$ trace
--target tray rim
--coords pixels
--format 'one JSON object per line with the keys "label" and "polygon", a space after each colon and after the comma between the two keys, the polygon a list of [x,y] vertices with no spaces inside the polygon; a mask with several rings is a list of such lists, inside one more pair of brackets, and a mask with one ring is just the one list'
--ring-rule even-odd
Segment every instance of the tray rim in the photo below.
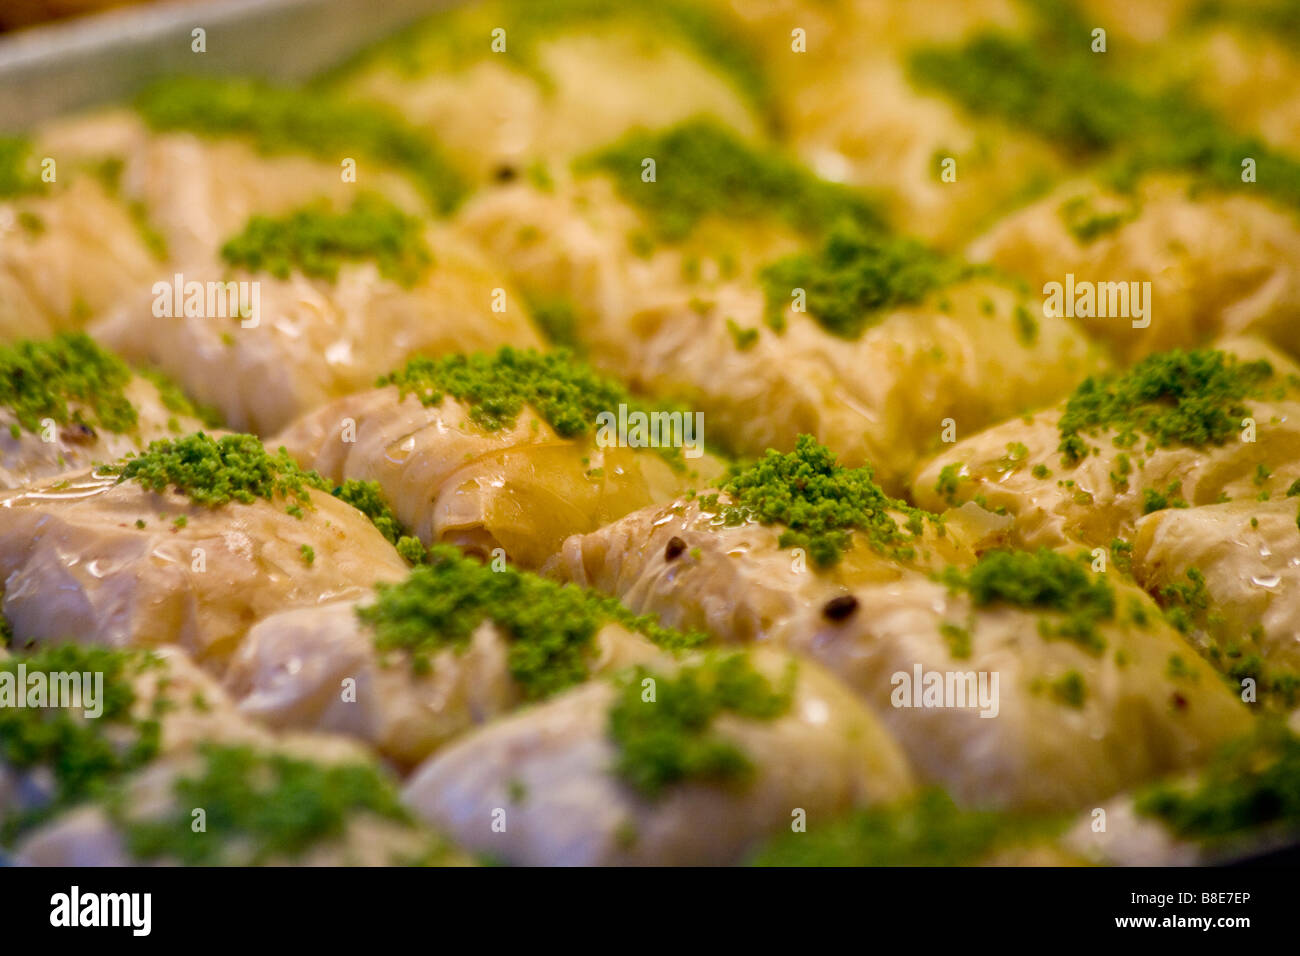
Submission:
{"label": "tray rim", "polygon": [[[165,0],[118,8],[0,34],[0,132],[20,132],[66,113],[126,100],[148,81],[181,73],[209,75],[251,75],[278,81],[302,80],[340,62],[359,49],[424,16],[458,4],[463,0]],[[206,30],[206,52],[192,52],[192,32],[197,26]]]}

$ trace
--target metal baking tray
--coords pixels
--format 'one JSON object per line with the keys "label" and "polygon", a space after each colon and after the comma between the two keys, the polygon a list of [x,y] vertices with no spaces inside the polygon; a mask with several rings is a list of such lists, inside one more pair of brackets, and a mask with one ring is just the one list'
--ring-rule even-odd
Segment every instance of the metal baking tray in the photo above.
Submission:
{"label": "metal baking tray", "polygon": [[[373,41],[432,11],[456,5],[457,0],[177,0],[114,9],[86,17],[0,34],[0,131],[15,132],[66,112],[127,98],[148,81],[164,76],[183,74],[244,74],[276,80],[300,80],[338,62]],[[205,32],[206,52],[192,52],[192,32],[200,26]]]}

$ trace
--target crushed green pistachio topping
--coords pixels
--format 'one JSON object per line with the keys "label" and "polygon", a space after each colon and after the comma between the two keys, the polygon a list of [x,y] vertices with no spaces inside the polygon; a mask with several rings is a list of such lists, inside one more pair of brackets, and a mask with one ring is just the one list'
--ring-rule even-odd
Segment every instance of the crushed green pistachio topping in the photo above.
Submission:
{"label": "crushed green pistachio topping", "polygon": [[618,408],[620,404],[637,405],[618,384],[601,376],[564,350],[542,353],[532,350],[520,350],[505,346],[495,353],[458,354],[439,358],[420,357],[410,360],[404,368],[379,378],[377,386],[396,385],[402,397],[414,393],[426,407],[439,405],[447,394],[469,406],[471,419],[489,431],[512,427],[525,406],[531,406],[561,437],[575,437],[593,430],[600,412]]}
{"label": "crushed green pistachio topping", "polygon": [[1186,634],[1191,631],[1198,616],[1203,614],[1209,608],[1210,600],[1203,572],[1194,566],[1185,571],[1186,582],[1179,580],[1161,588],[1158,593],[1168,619],[1173,626],[1182,633]]}
{"label": "crushed green pistachio topping", "polygon": [[[19,664],[25,665],[30,688],[32,675],[60,673],[103,674],[102,711],[97,718],[87,717],[81,708],[0,706],[0,764],[19,771],[47,768],[53,775],[54,785],[49,804],[9,815],[0,829],[0,844],[10,843],[16,835],[63,808],[100,792],[104,785],[147,763],[157,754],[160,730],[156,714],[142,716],[132,713],[137,699],[131,679],[145,669],[161,665],[158,659],[146,653],[71,644],[55,646],[0,661],[0,674],[8,674],[16,682]],[[28,687],[15,687],[17,693],[27,693]]]}
{"label": "crushed green pistachio topping", "polygon": [[759,330],[755,328],[743,328],[733,319],[729,318],[725,321],[727,329],[737,350],[742,352],[750,349],[757,343],[759,336]]}
{"label": "crushed green pistachio topping", "polygon": [[233,501],[248,504],[260,499],[269,501],[278,496],[295,500],[292,509],[310,501],[309,490],[329,491],[330,486],[316,472],[302,470],[283,448],[272,455],[255,435],[237,434],[214,438],[201,431],[175,440],[165,439],[151,442],[145,452],[105,468],[107,472],[119,475],[119,481],[133,480],[156,492],[173,488],[196,503],[216,507]]}
{"label": "crushed green pistachio topping", "polygon": [[1189,642],[1196,651],[1219,671],[1233,691],[1240,692],[1245,679],[1253,679],[1263,710],[1270,712],[1287,712],[1300,700],[1300,674],[1270,658],[1266,659],[1258,650],[1265,636],[1264,628],[1258,624],[1247,636],[1233,630],[1225,633],[1226,620],[1215,608],[1205,575],[1198,567],[1186,568],[1183,574],[1157,589],[1156,594],[1166,619],[1179,632],[1192,638]]}
{"label": "crushed green pistachio topping", "polygon": [[1226,745],[1193,781],[1169,781],[1147,787],[1136,796],[1135,807],[1140,814],[1162,820],[1177,836],[1199,840],[1213,840],[1268,825],[1300,825],[1300,740],[1280,726],[1264,725],[1252,736]]}
{"label": "crushed green pistachio topping", "polygon": [[1300,44],[1300,5],[1294,0],[1254,0],[1244,3],[1233,0],[1202,0],[1191,12],[1190,21],[1199,25],[1222,24],[1235,26],[1261,34],[1281,39],[1293,46]]}
{"label": "crushed green pistachio topping", "polygon": [[483,39],[496,26],[509,25],[509,36],[505,49],[491,54],[537,80],[545,90],[554,82],[546,71],[540,51],[543,42],[575,29],[587,35],[606,26],[622,26],[642,37],[662,37],[671,43],[682,44],[731,83],[775,130],[779,124],[778,106],[760,52],[735,19],[718,10],[687,0],[660,0],[652,4],[628,4],[613,0],[509,0],[501,3],[483,3],[439,13],[364,52],[343,68],[345,74],[378,61],[394,67],[411,77],[432,70],[463,69],[487,56],[489,47]]}
{"label": "crushed green pistachio topping", "polygon": [[916,51],[911,58],[912,77],[923,86],[940,90],[974,114],[1002,119],[1057,145],[1070,155],[1110,160],[1105,176],[1120,188],[1128,188],[1148,169],[1190,172],[1209,185],[1226,190],[1241,189],[1242,158],[1253,157],[1262,173],[1251,187],[1293,206],[1300,206],[1300,161],[1271,147],[1256,136],[1237,133],[1229,122],[1180,89],[1146,91],[1114,74],[1105,61],[1071,38],[1036,37],[1028,40],[985,32],[959,47],[931,47]]}
{"label": "crushed green pistachio topping", "polygon": [[433,261],[417,218],[409,216],[379,196],[364,193],[344,212],[334,212],[325,204],[317,204],[277,218],[258,215],[251,218],[243,231],[223,244],[220,255],[230,265],[287,279],[295,270],[311,277],[335,280],[342,264],[370,260],[375,262],[382,276],[408,287],[415,284]]}
{"label": "crushed green pistachio topping", "polygon": [[1082,708],[1087,696],[1086,683],[1082,675],[1076,670],[1070,670],[1052,682],[1050,688],[1053,697],[1057,702],[1069,707],[1077,709]]}
{"label": "crushed green pistachio topping", "polygon": [[1091,653],[1099,653],[1106,645],[1097,630],[1098,623],[1113,619],[1116,607],[1114,590],[1103,576],[1091,574],[1085,556],[1073,557],[1041,548],[1036,553],[1005,550],[987,551],[968,572],[949,566],[942,578],[952,589],[968,591],[977,608],[1004,602],[1020,608],[1061,613],[1064,619],[1054,626],[1042,621],[1043,636],[1068,638]]}
{"label": "crushed green pistachio topping", "polygon": [[45,341],[22,341],[12,345],[0,345],[0,406],[12,410],[21,428],[33,433],[40,432],[42,419],[49,418],[59,424],[76,424],[103,428],[114,433],[130,433],[137,427],[137,412],[125,395],[125,389],[132,377],[130,369],[118,358],[100,347],[85,334],[60,334]]}
{"label": "crushed green pistachio topping", "polygon": [[750,760],[735,744],[709,733],[714,719],[724,712],[751,719],[772,720],[790,709],[796,671],[792,662],[781,688],[774,688],[768,678],[756,671],[745,654],[710,655],[700,662],[684,666],[671,677],[639,667],[621,677],[618,696],[609,714],[608,733],[618,750],[616,771],[621,778],[647,797],[658,797],[668,786],[689,780],[741,784],[754,772]]}
{"label": "crushed green pistachio topping", "polygon": [[378,481],[349,479],[333,489],[331,494],[363,513],[390,543],[396,545],[404,534],[404,530],[389,506]]}
{"label": "crushed green pistachio topping", "polygon": [[209,136],[243,135],[249,137],[257,148],[267,153],[306,153],[337,165],[345,157],[364,156],[409,174],[426,194],[434,208],[441,213],[453,211],[465,194],[466,186],[429,137],[380,104],[344,102],[318,90],[308,91],[270,85],[256,81],[192,77],[171,77],[147,87],[136,100],[136,109],[153,128],[163,130],[186,130]]}
{"label": "crushed green pistachio topping", "polygon": [[794,253],[765,267],[760,274],[767,300],[767,323],[777,329],[783,328],[793,289],[805,290],[807,311],[827,332],[853,340],[893,308],[920,303],[931,293],[989,270],[935,252],[917,240],[866,229],[850,220],[841,220],[832,227],[820,247],[813,251]]}
{"label": "crushed green pistachio topping", "polygon": [[805,833],[787,834],[772,841],[760,850],[751,863],[761,866],[954,866],[979,864],[1003,849],[1050,839],[1065,826],[1066,819],[958,808],[943,791],[931,788],[902,803],[863,810]]}
{"label": "crushed green pistachio topping", "polygon": [[913,52],[910,65],[913,78],[923,86],[940,90],[974,113],[1005,119],[1072,150],[1090,154],[1116,147],[1140,131],[1125,127],[1150,107],[1135,91],[1096,68],[1081,57],[1059,57],[1059,51],[1037,50],[1031,41],[990,33],[979,34],[959,47],[926,47]]}
{"label": "crushed green pistachio topping", "polygon": [[410,564],[415,565],[426,563],[429,559],[428,550],[418,538],[410,535],[403,535],[395,542],[395,546],[400,556]]}
{"label": "crushed green pistachio topping", "polygon": [[1132,542],[1127,540],[1116,537],[1109,544],[1109,551],[1115,567],[1123,573],[1131,575],[1134,547]]}
{"label": "crushed green pistachio topping", "polygon": [[1034,346],[1038,339],[1040,327],[1038,322],[1023,304],[1017,304],[1013,310],[1013,319],[1015,323],[1017,338],[1020,343],[1027,348]]}
{"label": "crushed green pistachio topping", "polygon": [[1169,484],[1163,492],[1157,489],[1151,488],[1143,489],[1143,515],[1149,514],[1168,508],[1189,508],[1189,503],[1180,496],[1181,488],[1181,481],[1174,481]]}
{"label": "crushed green pistachio topping", "polygon": [[376,601],[358,608],[359,618],[374,629],[376,647],[382,650],[399,649],[410,652],[418,670],[427,667],[434,654],[445,648],[464,650],[478,625],[490,619],[509,637],[508,670],[528,698],[539,699],[587,679],[595,635],[605,623],[617,622],[666,647],[686,647],[702,642],[705,636],[661,627],[652,618],[637,616],[610,597],[511,568],[495,571],[445,545],[429,548],[427,563],[415,568],[403,582],[379,585]]}
{"label": "crushed green pistachio topping", "polygon": [[1071,464],[1081,461],[1090,451],[1085,436],[1112,429],[1115,448],[1132,448],[1143,435],[1157,446],[1222,444],[1235,434],[1243,418],[1251,414],[1243,401],[1260,396],[1263,385],[1274,373],[1267,361],[1240,362],[1235,356],[1216,350],[1175,350],[1146,357],[1121,375],[1093,376],[1083,381],[1069,398],[1059,425],[1062,459]]}
{"label": "crushed green pistachio topping", "polygon": [[97,179],[105,192],[123,205],[139,237],[152,257],[159,262],[165,262],[169,257],[169,250],[166,236],[156,228],[150,217],[148,206],[143,200],[124,197],[121,182],[126,163],[121,156],[108,156],[92,162],[88,168],[89,173]]}
{"label": "crushed green pistachio topping", "polygon": [[1300,700],[1300,672],[1277,664],[1257,652],[1247,653],[1240,645],[1230,644],[1224,650],[1213,644],[1204,654],[1220,668],[1234,690],[1240,691],[1243,686],[1243,681],[1249,678],[1255,682],[1260,701],[1267,712],[1286,713],[1293,709]]}
{"label": "crushed green pistachio topping", "polygon": [[158,391],[160,401],[167,410],[179,415],[183,415],[198,419],[208,428],[219,428],[222,424],[221,412],[213,406],[199,404],[191,400],[175,382],[159,370],[148,368],[138,370],[138,374],[150,381]]}
{"label": "crushed green pistachio topping", "polygon": [[572,301],[565,299],[530,300],[530,309],[535,323],[549,342],[554,345],[570,349],[577,353],[581,353],[583,349],[581,341],[578,312]]}
{"label": "crushed green pistachio topping", "polygon": [[964,480],[969,481],[969,477],[961,474],[963,463],[950,463],[942,467],[934,487],[934,492],[942,497],[947,504],[952,505],[956,503],[960,482]]}
{"label": "crushed green pistachio topping", "polygon": [[[706,119],[695,119],[661,132],[636,131],[580,162],[580,166],[610,173],[621,198],[641,209],[662,241],[685,240],[701,220],[714,214],[732,221],[777,220],[805,234],[818,235],[845,216],[867,228],[882,228],[881,215],[866,199],[844,186],[821,180],[791,160],[751,146],[721,125]],[[642,163],[647,158],[656,160],[655,182],[642,182]]]}
{"label": "crushed green pistachio topping", "polygon": [[348,479],[331,491],[332,495],[360,511],[409,564],[416,565],[427,561],[427,550],[419,539],[410,535],[390,507],[378,481],[368,480]]}
{"label": "crushed green pistachio topping", "polygon": [[[343,838],[350,820],[364,814],[404,823],[411,821],[392,782],[374,767],[361,763],[324,765],[279,754],[260,754],[248,747],[203,746],[202,765],[198,774],[180,776],[173,784],[174,807],[161,818],[137,819],[118,793],[110,802],[111,812],[124,831],[128,851],[137,860],[172,859],[185,865],[254,864],[298,858],[318,844]],[[191,807],[205,810],[206,831],[192,831]]]}
{"label": "crushed green pistachio topping", "polygon": [[1086,245],[1107,234],[1114,232],[1122,226],[1136,218],[1138,211],[1136,207],[1120,210],[1099,211],[1094,208],[1088,196],[1075,196],[1062,203],[1059,212],[1069,232],[1081,243]]}
{"label": "crushed green pistachio topping", "polygon": [[877,552],[905,560],[915,557],[915,542],[922,536],[925,521],[939,527],[941,518],[888,496],[875,481],[871,467],[848,468],[838,465],[832,452],[809,435],[800,435],[793,453],[781,453],[771,450],[755,464],[734,469],[722,489],[735,503],[719,505],[715,495],[701,500],[705,508],[719,508],[725,522],[732,526],[748,520],[787,526],[778,539],[780,548],[803,547],[818,566],[833,566],[854,543],[856,531]]}
{"label": "crushed green pistachio topping", "polygon": [[952,622],[945,621],[940,624],[940,633],[947,644],[951,655],[955,659],[968,659],[972,652],[972,636],[970,630]]}
{"label": "crushed green pistachio topping", "polygon": [[31,144],[23,137],[0,136],[0,199],[8,199],[24,195],[43,191],[45,184],[31,166]]}

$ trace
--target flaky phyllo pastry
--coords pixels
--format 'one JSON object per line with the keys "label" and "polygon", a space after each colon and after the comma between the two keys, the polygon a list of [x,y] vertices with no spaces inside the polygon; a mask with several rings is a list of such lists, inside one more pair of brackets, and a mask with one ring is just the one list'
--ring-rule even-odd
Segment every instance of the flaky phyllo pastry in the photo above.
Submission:
{"label": "flaky phyllo pastry", "polygon": [[486,0],[439,13],[299,84],[178,76],[146,85],[127,101],[0,136],[0,861],[39,865],[668,865],[1199,864],[1230,860],[1298,837],[1300,806],[1300,58],[1291,22],[1230,4],[1035,2]]}

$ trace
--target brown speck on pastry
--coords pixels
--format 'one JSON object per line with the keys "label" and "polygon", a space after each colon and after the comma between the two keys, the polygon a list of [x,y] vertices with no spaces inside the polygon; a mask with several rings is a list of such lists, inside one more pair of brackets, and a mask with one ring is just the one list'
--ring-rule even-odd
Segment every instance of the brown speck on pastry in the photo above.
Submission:
{"label": "brown speck on pastry", "polygon": [[852,595],[841,595],[830,600],[823,606],[823,615],[828,619],[834,621],[843,621],[855,613],[859,605],[858,599]]}
{"label": "brown speck on pastry", "polygon": [[96,440],[97,435],[93,427],[87,424],[79,422],[74,422],[63,426],[59,432],[60,439],[66,443],[73,444],[87,444]]}

